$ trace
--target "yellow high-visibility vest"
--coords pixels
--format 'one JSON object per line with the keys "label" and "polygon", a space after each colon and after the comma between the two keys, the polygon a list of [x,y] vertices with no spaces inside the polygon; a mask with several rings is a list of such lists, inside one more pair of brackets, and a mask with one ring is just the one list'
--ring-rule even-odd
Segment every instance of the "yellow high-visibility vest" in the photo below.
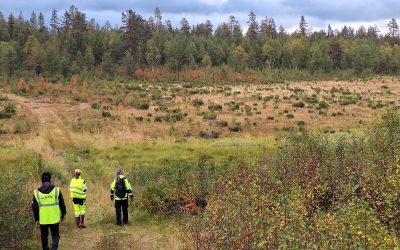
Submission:
{"label": "yellow high-visibility vest", "polygon": [[71,198],[75,198],[86,199],[86,185],[84,181],[80,176],[78,179],[74,178],[71,180],[70,187],[70,196]]}
{"label": "yellow high-visibility vest", "polygon": [[60,188],[56,187],[48,194],[44,194],[37,190],[34,190],[34,195],[38,204],[39,208],[39,223],[42,225],[53,224],[60,223],[61,213],[59,205],[59,189]]}

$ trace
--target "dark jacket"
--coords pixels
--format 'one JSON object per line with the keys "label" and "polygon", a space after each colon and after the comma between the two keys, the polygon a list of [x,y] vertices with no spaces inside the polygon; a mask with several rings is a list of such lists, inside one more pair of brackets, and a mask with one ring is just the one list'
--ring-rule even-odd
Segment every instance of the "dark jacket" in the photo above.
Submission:
{"label": "dark jacket", "polygon": [[[41,187],[38,188],[38,191],[42,193],[47,194],[51,192],[55,187],[52,183],[48,182],[44,182]],[[36,199],[34,195],[33,196],[32,208],[34,215],[34,217],[35,221],[39,221],[39,207]],[[64,217],[66,213],[66,208],[62,194],[61,190],[60,189],[58,200],[59,198],[59,206],[61,211],[61,215]]]}

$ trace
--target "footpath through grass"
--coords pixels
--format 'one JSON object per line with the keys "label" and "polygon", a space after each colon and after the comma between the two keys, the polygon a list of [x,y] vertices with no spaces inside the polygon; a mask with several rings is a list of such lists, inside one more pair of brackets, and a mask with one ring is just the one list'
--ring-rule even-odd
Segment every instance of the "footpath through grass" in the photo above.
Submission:
{"label": "footpath through grass", "polygon": [[[36,249],[40,248],[40,232],[34,225],[30,210],[33,189],[40,187],[40,174],[44,171],[50,171],[53,175],[53,182],[61,187],[66,201],[68,214],[66,221],[61,224],[61,236],[60,249],[71,249],[79,247],[90,249],[181,249],[182,246],[178,221],[183,218],[172,216],[165,217],[163,212],[173,215],[178,213],[185,204],[177,202],[184,193],[198,198],[211,190],[208,186],[206,192],[199,187],[207,182],[215,183],[223,171],[227,171],[239,158],[248,161],[255,158],[262,152],[272,151],[275,146],[271,138],[228,138],[219,140],[193,140],[182,142],[159,141],[135,144],[124,144],[107,148],[96,148],[94,144],[69,149],[57,148],[51,149],[64,159],[60,165],[45,160],[49,157],[40,155],[23,147],[7,146],[0,146],[0,155],[2,172],[0,189],[1,197],[0,249],[9,248]],[[135,192],[135,203],[130,205],[130,225],[123,228],[117,227],[114,222],[115,218],[113,203],[109,198],[109,187],[117,167],[122,167],[133,185]],[[73,169],[78,167],[83,170],[83,177],[88,182],[87,223],[88,227],[85,231],[77,229],[74,224],[72,203],[69,197],[68,183],[72,176]],[[199,183],[199,162],[201,157],[214,167],[208,168],[205,178],[212,178],[203,183]]]}

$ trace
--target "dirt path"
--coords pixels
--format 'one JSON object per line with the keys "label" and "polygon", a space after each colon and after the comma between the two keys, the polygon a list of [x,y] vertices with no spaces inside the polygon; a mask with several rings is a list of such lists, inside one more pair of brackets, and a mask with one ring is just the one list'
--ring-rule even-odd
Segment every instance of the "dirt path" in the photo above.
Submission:
{"label": "dirt path", "polygon": [[[112,202],[108,198],[109,188],[90,178],[86,178],[89,182],[88,197],[87,218],[86,223],[88,228],[84,230],[77,229],[74,222],[72,202],[69,197],[69,192],[67,187],[61,187],[66,201],[67,209],[67,217],[66,221],[62,222],[60,229],[61,233],[61,239],[59,249],[63,250],[78,249],[141,249],[145,250],[158,249],[182,249],[181,245],[176,236],[176,232],[173,228],[157,225],[149,225],[143,222],[135,221],[135,216],[131,216],[131,223],[126,227],[119,227],[114,224],[114,210]],[[47,161],[52,161],[58,165],[63,172],[68,176],[67,168],[65,162],[64,156],[56,151],[50,146],[52,138],[66,137],[63,139],[73,144],[68,127],[64,123],[62,115],[67,109],[76,108],[85,108],[85,105],[77,105],[76,107],[68,104],[55,103],[45,99],[32,99],[19,96],[12,94],[7,94],[9,99],[28,111],[37,122],[38,126],[36,135],[31,138],[24,141],[24,145],[38,153],[42,154]],[[36,231],[36,240],[39,245],[40,239],[40,235]]]}
{"label": "dirt path", "polygon": [[44,99],[38,100],[30,99],[12,94],[7,94],[8,98],[13,101],[27,109],[39,122],[39,129],[42,130],[46,129],[50,127],[60,127],[63,123],[61,117],[57,114],[60,112],[60,108],[65,108],[70,107],[70,105],[64,104],[53,103],[48,100]]}

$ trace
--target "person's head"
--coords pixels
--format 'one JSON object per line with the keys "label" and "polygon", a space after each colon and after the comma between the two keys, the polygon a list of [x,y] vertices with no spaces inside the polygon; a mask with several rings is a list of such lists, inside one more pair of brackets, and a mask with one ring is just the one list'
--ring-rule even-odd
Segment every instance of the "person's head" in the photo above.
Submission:
{"label": "person's head", "polygon": [[75,169],[74,174],[76,178],[80,178],[79,177],[81,174],[81,170],[79,169]]}
{"label": "person's head", "polygon": [[42,183],[51,182],[51,174],[49,172],[45,172],[42,174],[42,178],[41,176]]}
{"label": "person's head", "polygon": [[119,176],[117,175],[122,175],[123,172],[121,168],[117,168],[119,169],[116,169],[116,175]]}

